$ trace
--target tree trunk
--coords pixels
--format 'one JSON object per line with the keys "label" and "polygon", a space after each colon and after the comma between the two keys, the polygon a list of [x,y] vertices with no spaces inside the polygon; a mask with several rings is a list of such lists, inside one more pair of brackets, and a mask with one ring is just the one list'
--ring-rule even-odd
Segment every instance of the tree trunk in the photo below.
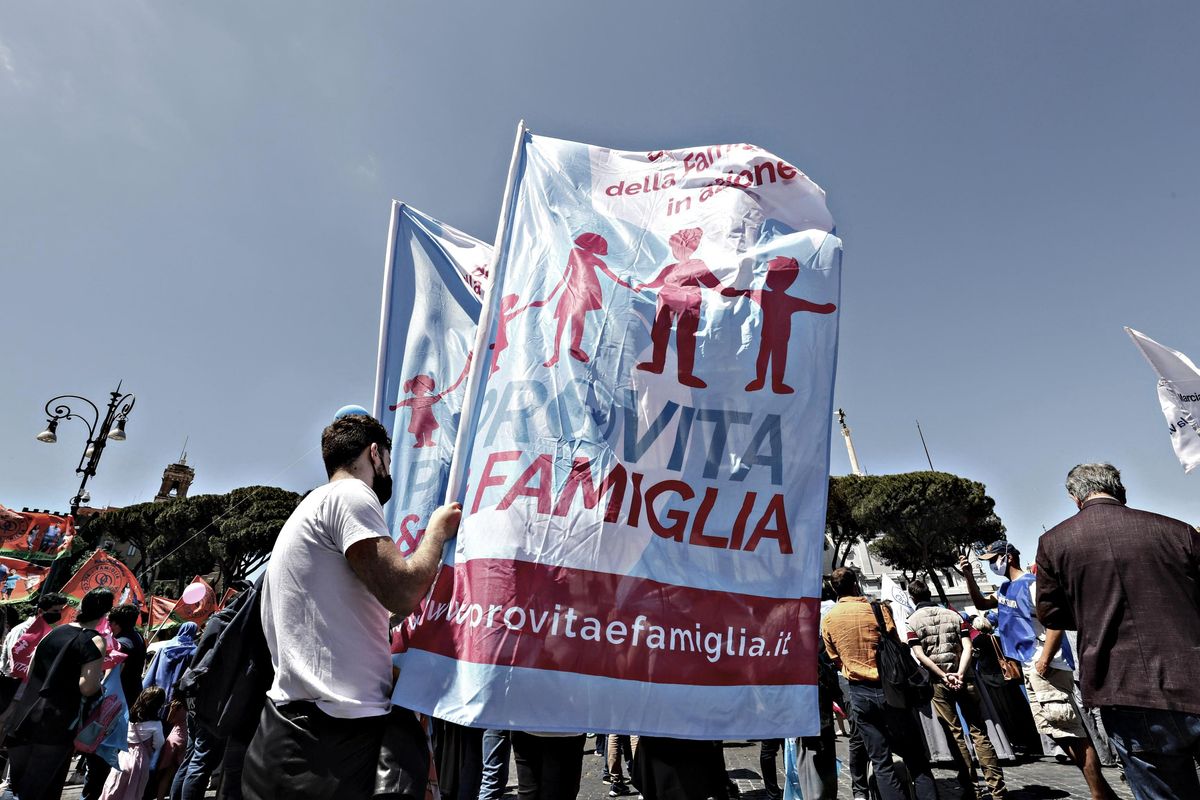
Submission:
{"label": "tree trunk", "polygon": [[942,584],[935,570],[931,568],[926,570],[926,573],[931,579],[936,589],[942,604],[947,607],[950,605],[946,594]]}

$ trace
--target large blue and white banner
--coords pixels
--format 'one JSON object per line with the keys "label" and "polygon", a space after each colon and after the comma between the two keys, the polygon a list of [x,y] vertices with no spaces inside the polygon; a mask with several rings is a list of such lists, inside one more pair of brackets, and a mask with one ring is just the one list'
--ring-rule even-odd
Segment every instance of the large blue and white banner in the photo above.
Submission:
{"label": "large blue and white banner", "polygon": [[464,515],[454,552],[426,605],[406,623],[408,644],[394,702],[455,722],[482,727],[554,732],[609,731],[704,739],[777,737],[816,734],[818,614],[839,307],[841,247],[821,189],[796,167],[759,147],[739,144],[653,152],[624,152],[522,133],[501,224],[502,235],[472,363],[452,486],[463,486]]}
{"label": "large blue and white banner", "polygon": [[444,499],[481,304],[493,247],[401,203],[393,201],[386,265],[374,413],[389,432],[393,441],[391,470],[396,482],[393,500],[384,508],[388,525],[403,554],[411,554],[423,535],[429,515]]}

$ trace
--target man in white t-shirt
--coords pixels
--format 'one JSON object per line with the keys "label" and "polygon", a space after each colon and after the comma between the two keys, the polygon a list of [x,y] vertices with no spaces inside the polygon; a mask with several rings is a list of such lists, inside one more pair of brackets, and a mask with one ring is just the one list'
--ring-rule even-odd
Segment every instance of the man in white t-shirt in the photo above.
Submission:
{"label": "man in white t-shirt", "polygon": [[[372,793],[380,745],[386,727],[392,742],[399,725],[399,735],[424,738],[412,713],[389,714],[392,679],[389,634],[389,615],[406,616],[417,607],[438,571],[444,543],[456,533],[461,509],[457,504],[441,507],[431,516],[419,548],[406,560],[390,537],[381,506],[391,496],[390,439],[380,423],[364,414],[338,418],[322,433],[322,454],[330,482],[308,493],[284,525],[272,552],[262,592],[262,625],[276,672],[260,724],[248,751],[243,780],[245,798],[368,798]],[[413,775],[412,795],[423,797],[426,774]]]}

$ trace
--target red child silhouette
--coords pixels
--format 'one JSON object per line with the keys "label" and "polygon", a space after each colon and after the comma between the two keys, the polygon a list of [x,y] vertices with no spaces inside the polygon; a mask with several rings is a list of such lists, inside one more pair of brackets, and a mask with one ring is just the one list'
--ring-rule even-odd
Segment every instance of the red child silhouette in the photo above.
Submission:
{"label": "red child silhouette", "polygon": [[433,413],[433,407],[448,394],[454,391],[465,378],[471,362],[471,354],[468,354],[463,370],[454,383],[446,390],[437,394],[430,394],[436,387],[434,379],[430,375],[419,374],[404,382],[402,390],[414,396],[389,407],[392,412],[402,407],[411,407],[411,416],[408,431],[416,437],[415,449],[434,445],[432,437],[433,432],[440,427]]}
{"label": "red child silhouette", "polygon": [[736,296],[741,293],[735,289],[724,287],[703,261],[691,257],[699,245],[703,232],[699,227],[678,231],[669,240],[671,251],[677,262],[666,266],[654,281],[636,286],[635,290],[661,288],[658,294],[656,315],[651,334],[653,345],[652,361],[637,364],[639,370],[660,374],[664,371],[666,354],[670,339],[672,322],[676,320],[676,339],[678,379],[681,384],[696,388],[705,388],[707,383],[693,374],[697,331],[699,326],[703,287],[721,291],[724,296]]}
{"label": "red child silhouette", "polygon": [[520,300],[519,295],[513,294],[505,295],[502,299],[497,320],[495,341],[488,346],[493,352],[492,361],[489,374],[495,374],[499,368],[499,358],[510,344],[507,331],[508,324],[527,309],[547,305],[564,282],[560,281],[547,298],[529,303],[519,308],[515,307]]}
{"label": "red child silhouette", "polygon": [[798,278],[800,269],[796,259],[779,255],[769,261],[764,290],[735,290],[738,294],[748,297],[762,308],[762,324],[760,348],[756,364],[756,378],[745,386],[746,391],[758,391],[765,387],[767,367],[770,361],[772,391],[779,394],[789,394],[794,392],[793,388],[784,383],[788,345],[791,334],[791,314],[802,311],[823,314],[830,314],[837,308],[833,303],[818,304],[788,295],[785,290]]}
{"label": "red child silhouette", "polygon": [[543,365],[551,368],[558,362],[562,336],[569,321],[571,328],[571,339],[570,356],[583,363],[589,362],[589,356],[582,349],[582,341],[587,313],[601,309],[603,302],[603,294],[597,271],[602,271],[618,284],[627,288],[632,288],[630,284],[615,274],[599,257],[607,254],[607,242],[600,234],[585,232],[574,240],[576,247],[571,251],[562,284],[564,288],[552,315],[557,319],[554,353]]}

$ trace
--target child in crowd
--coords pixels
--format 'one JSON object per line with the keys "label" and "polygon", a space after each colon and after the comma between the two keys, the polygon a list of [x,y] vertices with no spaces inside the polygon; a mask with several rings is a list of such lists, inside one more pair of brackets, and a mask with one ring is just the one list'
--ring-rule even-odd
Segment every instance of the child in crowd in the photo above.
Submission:
{"label": "child in crowd", "polygon": [[110,772],[102,791],[101,800],[141,800],[149,780],[154,756],[163,745],[164,739],[161,714],[165,700],[165,692],[161,687],[153,686],[142,690],[129,713],[128,740],[129,750],[121,752],[118,757],[119,769]]}
{"label": "child in crowd", "polygon": [[173,779],[182,762],[186,747],[187,733],[187,708],[186,703],[179,694],[176,688],[164,714],[165,720],[166,738],[156,766],[157,800],[165,800],[169,795]]}

